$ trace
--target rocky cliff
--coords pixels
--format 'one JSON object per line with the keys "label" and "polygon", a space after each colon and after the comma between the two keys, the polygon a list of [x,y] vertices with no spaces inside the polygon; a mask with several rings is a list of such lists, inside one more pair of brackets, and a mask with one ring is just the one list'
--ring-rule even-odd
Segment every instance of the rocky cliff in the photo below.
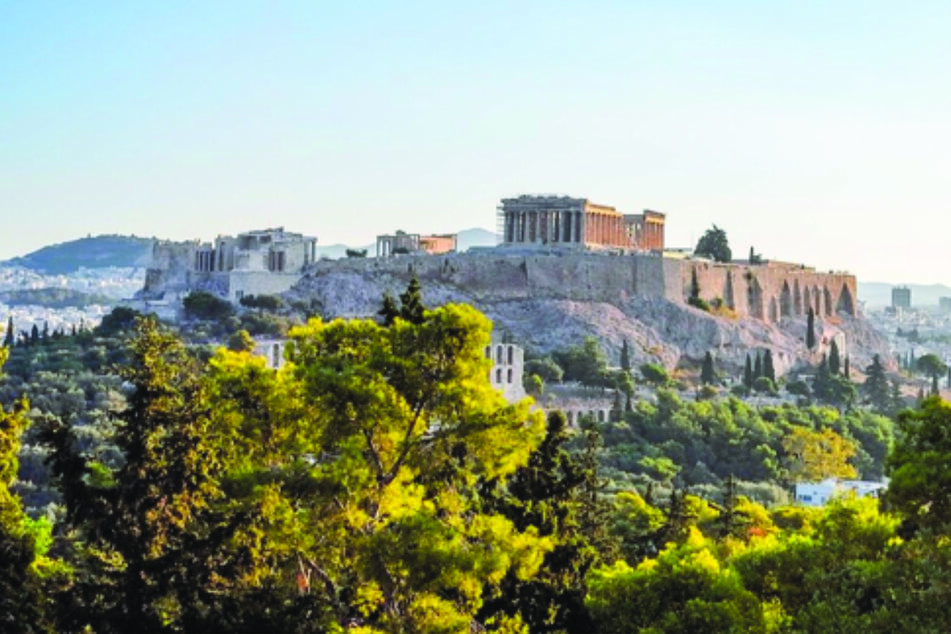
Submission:
{"label": "rocky cliff", "polygon": [[634,362],[659,361],[669,368],[697,364],[708,350],[714,354],[721,369],[734,374],[740,371],[749,350],[771,349],[778,373],[817,362],[835,337],[849,353],[854,370],[864,368],[876,353],[887,359],[887,342],[864,318],[843,313],[822,316],[815,321],[819,347],[810,353],[804,346],[806,318],[794,315],[782,316],[775,321],[732,315],[716,316],[676,301],[682,284],[679,273],[672,282],[662,274],[671,264],[656,257],[636,265],[631,258],[604,256],[503,256],[488,254],[482,256],[420,257],[317,263],[288,296],[318,306],[325,318],[374,315],[384,291],[398,296],[414,273],[421,280],[425,302],[433,306],[455,301],[473,304],[492,319],[497,331],[508,335],[531,351],[544,353],[580,342],[587,335],[597,336],[612,362],[617,364],[624,339],[631,343]]}

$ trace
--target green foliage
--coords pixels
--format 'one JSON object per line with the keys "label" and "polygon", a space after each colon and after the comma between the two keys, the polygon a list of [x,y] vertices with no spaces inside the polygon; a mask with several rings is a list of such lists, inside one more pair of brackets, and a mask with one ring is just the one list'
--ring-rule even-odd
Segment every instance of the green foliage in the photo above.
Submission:
{"label": "green foliage", "polygon": [[832,375],[838,375],[840,368],[840,355],[837,343],[834,338],[831,343],[828,362],[829,370]]}
{"label": "green foliage", "polygon": [[553,358],[564,370],[564,381],[579,381],[584,387],[607,386],[607,359],[597,339],[589,336],[585,338],[581,346],[574,346],[565,351],[554,352]]}
{"label": "green foliage", "polygon": [[367,249],[351,249],[347,248],[345,252],[347,258],[365,258],[367,255]]}
{"label": "green foliage", "polygon": [[240,298],[239,302],[242,306],[250,308],[255,308],[272,311],[278,310],[283,307],[284,303],[281,297],[274,295],[248,295]]}
{"label": "green foliage", "polygon": [[5,348],[10,348],[14,346],[15,342],[15,329],[13,319],[11,315],[8,319],[8,323],[5,331],[3,344]]}
{"label": "green foliage", "polygon": [[533,359],[525,362],[524,370],[527,375],[537,375],[547,383],[560,383],[564,376],[564,372],[561,367],[550,357],[546,357],[539,359]]}
{"label": "green foliage", "polygon": [[775,384],[770,378],[764,375],[755,379],[753,383],[753,390],[759,393],[763,393],[771,395],[775,395],[778,394]]}
{"label": "green foliage", "polygon": [[229,302],[214,295],[203,291],[194,291],[184,298],[183,303],[185,316],[190,319],[194,319],[212,321],[220,321],[230,316],[233,312],[233,308]]}
{"label": "green foliage", "polygon": [[108,314],[103,317],[100,323],[95,329],[95,333],[100,336],[108,337],[131,332],[135,326],[137,319],[142,316],[138,311],[124,306],[120,306],[115,308]]}
{"label": "green foliage", "polygon": [[632,369],[630,351],[630,347],[627,339],[622,340],[622,348],[620,354],[620,367],[623,371],[628,372]]}
{"label": "green foliage", "polygon": [[256,344],[248,331],[242,329],[230,336],[227,342],[228,349],[235,352],[249,352],[254,350]]}
{"label": "green foliage", "polygon": [[872,362],[865,370],[866,375],[866,379],[861,388],[862,393],[864,394],[868,403],[880,413],[887,413],[892,410],[892,406],[889,389],[889,385],[884,368],[881,363],[879,356],[875,355]]}
{"label": "green foliage", "polygon": [[708,257],[718,262],[730,262],[732,259],[732,253],[729,246],[727,236],[725,231],[714,224],[699,240],[694,250],[694,254],[698,256]]}
{"label": "green foliage", "polygon": [[657,386],[666,386],[670,381],[670,377],[666,370],[662,365],[654,363],[646,363],[641,365],[639,369],[642,379],[648,383]]}
{"label": "green foliage", "polygon": [[936,378],[944,375],[948,368],[938,356],[932,353],[928,353],[918,358],[915,363],[916,370],[932,378]]}
{"label": "green foliage", "polygon": [[807,313],[807,324],[806,337],[805,341],[807,349],[811,351],[816,346],[815,319],[815,314],[814,309],[810,306]]}

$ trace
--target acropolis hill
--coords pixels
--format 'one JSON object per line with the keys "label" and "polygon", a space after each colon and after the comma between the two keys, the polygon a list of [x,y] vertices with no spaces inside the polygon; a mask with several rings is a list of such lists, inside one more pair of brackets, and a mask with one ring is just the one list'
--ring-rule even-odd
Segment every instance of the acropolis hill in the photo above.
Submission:
{"label": "acropolis hill", "polygon": [[[184,294],[192,289],[210,290],[236,301],[242,294],[285,293],[287,297],[318,308],[323,317],[375,315],[384,292],[399,294],[413,275],[421,280],[426,302],[465,301],[485,311],[499,330],[531,349],[545,351],[569,345],[590,334],[598,337],[615,359],[624,338],[633,344],[635,360],[660,360],[668,366],[699,359],[710,349],[725,365],[742,364],[749,349],[771,348],[780,373],[801,362],[815,362],[835,337],[851,353],[854,368],[863,368],[873,354],[884,352],[884,342],[857,313],[855,276],[841,272],[820,272],[799,264],[776,262],[750,263],[741,261],[725,264],[663,251],[663,213],[625,214],[580,198],[526,196],[503,200],[498,212],[504,241],[497,247],[436,255],[415,252],[387,257],[315,260],[312,239],[278,230],[270,240],[260,231],[225,239],[222,244],[239,246],[228,254],[197,243],[157,243],[154,268],[149,271],[142,298]],[[810,353],[804,346],[805,316],[811,306],[816,316],[821,345]],[[722,307],[715,315],[686,305],[693,288],[698,287],[700,298]],[[228,269],[228,257],[238,264]],[[253,243],[243,236],[256,236]]]}

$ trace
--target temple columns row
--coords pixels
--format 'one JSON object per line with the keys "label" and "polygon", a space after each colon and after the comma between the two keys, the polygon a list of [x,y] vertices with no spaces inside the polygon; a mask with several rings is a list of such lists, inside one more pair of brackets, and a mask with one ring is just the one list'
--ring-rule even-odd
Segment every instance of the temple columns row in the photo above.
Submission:
{"label": "temple columns row", "polygon": [[506,212],[504,230],[504,236],[505,242],[581,243],[584,238],[584,216],[582,212],[566,211],[522,211],[518,212]]}

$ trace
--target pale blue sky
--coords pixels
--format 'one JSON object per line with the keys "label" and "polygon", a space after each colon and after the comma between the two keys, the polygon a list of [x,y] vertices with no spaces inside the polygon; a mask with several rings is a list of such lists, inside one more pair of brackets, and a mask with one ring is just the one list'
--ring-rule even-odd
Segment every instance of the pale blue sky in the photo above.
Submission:
{"label": "pale blue sky", "polygon": [[853,271],[865,280],[951,283],[951,196],[947,182],[951,167],[951,3],[688,1],[649,2],[50,2],[0,2],[0,259],[89,233],[131,233],[183,239],[278,225],[318,236],[321,243],[363,244],[394,228],[436,233],[478,226],[493,228],[497,199],[521,193],[554,192],[582,196],[632,212],[648,207],[668,213],[668,245],[691,245],[712,222],[727,229],[735,254],[745,257],[751,243],[766,256]]}

